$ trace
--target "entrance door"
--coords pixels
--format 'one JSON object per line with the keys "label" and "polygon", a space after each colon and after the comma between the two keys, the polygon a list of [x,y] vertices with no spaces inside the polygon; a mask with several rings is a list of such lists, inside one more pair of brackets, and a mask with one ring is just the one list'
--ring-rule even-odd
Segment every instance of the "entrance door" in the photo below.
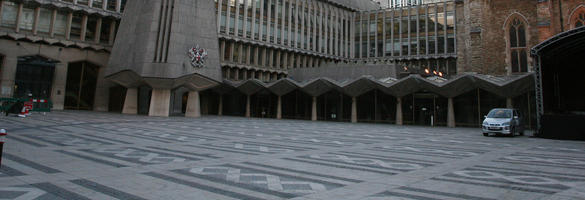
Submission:
{"label": "entrance door", "polygon": [[431,117],[432,118],[436,117],[435,114],[435,95],[433,94],[423,93],[419,93],[414,95],[414,116],[415,124],[418,125],[423,125],[428,126],[432,125]]}
{"label": "entrance door", "polygon": [[28,97],[28,94],[32,94],[33,98],[46,99],[50,98],[52,83],[55,67],[55,61],[50,60],[39,56],[28,56],[24,57],[19,57],[18,59],[16,76],[15,77],[15,88],[13,97],[17,98],[21,98]]}
{"label": "entrance door", "polygon": [[79,62],[77,63],[70,63],[68,67],[67,79],[66,88],[65,105],[65,109],[80,110],[91,110],[93,109],[95,93],[96,89],[99,67],[90,63],[86,62]]}

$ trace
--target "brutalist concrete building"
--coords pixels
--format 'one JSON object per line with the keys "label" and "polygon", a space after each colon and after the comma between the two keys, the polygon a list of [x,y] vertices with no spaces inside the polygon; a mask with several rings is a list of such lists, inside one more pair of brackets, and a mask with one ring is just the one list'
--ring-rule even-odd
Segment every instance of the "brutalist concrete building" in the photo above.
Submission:
{"label": "brutalist concrete building", "polygon": [[[537,62],[530,52],[532,48],[565,32],[577,30],[585,23],[585,3],[579,0],[509,1],[439,0],[389,1],[384,4],[367,0],[77,0],[1,0],[0,16],[1,96],[16,97],[31,93],[36,97],[52,99],[55,109],[74,109],[119,112],[155,116],[184,115],[191,118],[206,115],[227,115],[255,117],[360,122],[372,122],[442,126],[481,126],[482,117],[493,107],[512,107],[520,110],[530,127],[536,127],[536,114],[544,114],[539,97]],[[582,111],[579,103],[572,110]]]}

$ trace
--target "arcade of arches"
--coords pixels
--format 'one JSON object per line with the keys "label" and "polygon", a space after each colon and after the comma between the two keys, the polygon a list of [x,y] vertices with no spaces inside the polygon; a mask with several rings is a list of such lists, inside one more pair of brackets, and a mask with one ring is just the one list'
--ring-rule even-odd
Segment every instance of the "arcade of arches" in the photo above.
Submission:
{"label": "arcade of arches", "polygon": [[[431,126],[449,126],[449,99],[451,99],[454,118],[454,125],[468,127],[479,127],[485,115],[493,108],[502,108],[511,107],[519,109],[523,116],[532,116],[523,118],[528,127],[535,127],[534,106],[534,92],[531,90],[522,95],[510,98],[502,97],[482,89],[474,89],[452,98],[448,98],[432,92],[423,90],[398,98],[377,89],[370,90],[360,95],[355,98],[355,112],[352,107],[352,97],[339,90],[330,90],[314,98],[300,89],[293,90],[279,97],[265,88],[251,95],[247,95],[235,89],[226,92],[215,89],[210,89],[199,92],[200,115],[217,115],[240,116],[260,118],[295,119],[305,120],[351,122],[380,123]],[[170,115],[185,115],[189,101],[188,88],[177,88],[171,95]],[[148,114],[150,88],[142,87],[138,91],[138,114]]]}

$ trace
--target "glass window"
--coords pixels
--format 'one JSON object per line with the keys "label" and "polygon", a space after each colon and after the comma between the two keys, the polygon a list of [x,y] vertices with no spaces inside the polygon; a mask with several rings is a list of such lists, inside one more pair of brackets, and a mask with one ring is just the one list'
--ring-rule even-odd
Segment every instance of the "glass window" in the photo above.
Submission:
{"label": "glass window", "polygon": [[25,30],[32,31],[34,22],[35,11],[34,8],[30,7],[23,7],[22,12],[19,23],[19,26],[21,30]]}
{"label": "glass window", "polygon": [[510,56],[512,68],[512,72],[526,72],[528,68],[527,63],[527,59],[526,34],[525,29],[524,22],[518,18],[514,18],[511,22],[509,26],[508,31],[510,45],[510,50],[511,56]]}
{"label": "glass window", "polygon": [[52,10],[45,8],[40,8],[39,21],[37,27],[37,31],[40,33],[49,33],[50,31],[51,22],[52,18]]}
{"label": "glass window", "polygon": [[11,2],[7,1],[3,1],[2,8],[1,7],[2,11],[1,25],[5,27],[15,28],[16,27],[16,23],[18,10],[18,4]]}
{"label": "glass window", "polygon": [[116,11],[116,8],[117,0],[108,0],[107,3],[107,10],[114,11]]}
{"label": "glass window", "polygon": [[66,32],[68,20],[68,13],[62,12],[58,12],[56,18],[54,28],[54,33],[55,35],[64,36]]}
{"label": "glass window", "polygon": [[92,17],[88,17],[87,25],[86,30],[86,36],[85,40],[87,41],[91,41],[95,39],[96,34],[97,20],[98,20],[97,17],[91,16]]}
{"label": "glass window", "polygon": [[81,14],[73,14],[73,15],[70,32],[70,38],[73,39],[80,39],[81,35],[81,31],[82,27],[81,26],[83,18],[83,15]]}
{"label": "glass window", "polygon": [[102,8],[103,6],[103,0],[93,0],[92,7],[97,8]]}
{"label": "glass window", "polygon": [[88,5],[89,3],[89,1],[87,0],[77,0],[77,4],[82,5]]}
{"label": "glass window", "polygon": [[104,43],[105,44],[109,43],[110,37],[111,21],[109,20],[105,20],[105,18],[102,22],[101,27],[100,43]]}

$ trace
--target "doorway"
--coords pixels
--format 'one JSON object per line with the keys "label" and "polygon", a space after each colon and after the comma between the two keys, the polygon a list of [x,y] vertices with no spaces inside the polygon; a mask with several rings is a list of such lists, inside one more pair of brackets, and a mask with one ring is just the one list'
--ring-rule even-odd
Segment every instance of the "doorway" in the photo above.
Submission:
{"label": "doorway", "polygon": [[24,98],[31,94],[34,98],[45,99],[51,98],[50,97],[56,61],[51,60],[40,56],[24,56],[22,57],[18,57],[17,70],[15,78],[15,88],[14,92],[13,97],[18,98]]}
{"label": "doorway", "polygon": [[75,63],[70,63],[68,67],[66,88],[65,99],[65,109],[76,110],[92,110],[93,108],[99,70],[99,66],[86,62],[79,62]]}

